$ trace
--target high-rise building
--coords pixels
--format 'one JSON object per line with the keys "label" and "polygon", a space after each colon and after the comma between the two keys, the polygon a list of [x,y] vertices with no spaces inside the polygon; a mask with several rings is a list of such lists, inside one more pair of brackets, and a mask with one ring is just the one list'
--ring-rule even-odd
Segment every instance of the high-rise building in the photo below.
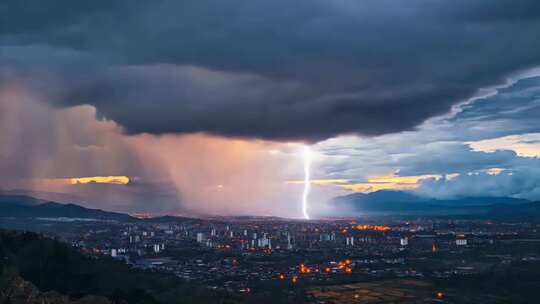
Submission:
{"label": "high-rise building", "polygon": [[408,238],[404,237],[406,238],[401,238],[400,241],[400,245],[403,246],[407,246],[408,244]]}
{"label": "high-rise building", "polygon": [[289,232],[287,232],[287,248],[288,250],[292,250],[293,248],[293,246],[291,240],[291,236]]}

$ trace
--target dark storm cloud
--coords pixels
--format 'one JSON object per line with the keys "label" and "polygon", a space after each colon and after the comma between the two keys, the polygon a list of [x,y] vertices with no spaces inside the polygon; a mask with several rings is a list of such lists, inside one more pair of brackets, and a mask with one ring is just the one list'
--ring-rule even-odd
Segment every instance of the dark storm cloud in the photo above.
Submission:
{"label": "dark storm cloud", "polygon": [[340,179],[350,179],[381,175],[395,174],[400,176],[437,175],[443,178],[424,179],[416,191],[423,195],[440,198],[467,196],[508,196],[540,200],[540,189],[538,185],[540,177],[540,151],[538,147],[540,133],[540,78],[537,70],[528,72],[530,77],[523,78],[495,91],[491,91],[488,97],[479,98],[462,105],[451,114],[435,118],[423,124],[418,130],[369,138],[341,138],[333,139],[317,144],[318,151],[326,156],[325,165],[318,168],[324,172],[320,175]]}
{"label": "dark storm cloud", "polygon": [[498,90],[496,95],[489,97],[480,99],[463,107],[461,112],[449,120],[455,130],[460,130],[453,135],[456,139],[470,141],[500,137],[510,135],[540,132],[540,125],[537,120],[540,116],[540,77],[531,77],[518,81],[512,86]]}
{"label": "dark storm cloud", "polygon": [[[328,161],[322,168],[327,175],[350,178],[364,174],[378,174],[391,172],[399,168],[401,175],[464,173],[493,168],[517,169],[518,168],[538,165],[537,160],[532,160],[524,166],[528,158],[511,150],[516,144],[533,145],[539,143],[537,136],[540,131],[540,76],[521,79],[512,84],[493,92],[487,97],[482,97],[461,106],[452,115],[435,118],[424,124],[415,131],[405,132],[370,138],[342,140],[332,139],[318,145],[320,152],[335,161]],[[514,144],[499,145],[504,138]],[[537,76],[537,71],[531,74]],[[529,148],[529,153],[535,149]],[[514,136],[514,139],[505,137]]]}
{"label": "dark storm cloud", "polygon": [[87,103],[96,106],[100,114],[118,122],[130,133],[208,132],[230,136],[318,140],[344,133],[375,135],[411,129],[429,117],[446,112],[454,104],[470,96],[479,88],[502,82],[508,73],[540,64],[540,10],[538,1],[408,1],[404,3],[392,1],[313,0],[283,1],[241,0],[223,1],[94,1],[84,4],[65,1],[4,1],[0,6],[0,14],[7,17],[0,20],[0,75],[24,80],[60,107]]}

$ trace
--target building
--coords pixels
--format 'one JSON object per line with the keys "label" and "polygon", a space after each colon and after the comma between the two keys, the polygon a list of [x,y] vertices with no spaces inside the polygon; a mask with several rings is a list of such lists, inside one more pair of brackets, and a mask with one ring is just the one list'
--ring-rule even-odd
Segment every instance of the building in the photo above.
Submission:
{"label": "building", "polygon": [[202,243],[205,242],[206,238],[206,235],[204,233],[200,232],[198,232],[196,236],[197,241],[198,243]]}
{"label": "building", "polygon": [[401,238],[400,241],[400,245],[403,246],[407,246],[408,244],[408,238]]}
{"label": "building", "polygon": [[263,248],[268,247],[270,249],[272,248],[271,241],[270,239],[266,237],[266,234],[264,234],[263,237],[258,239],[257,242],[257,247],[259,247]]}
{"label": "building", "polygon": [[459,246],[466,246],[467,244],[467,239],[462,238],[458,238],[457,240],[456,238],[456,245]]}

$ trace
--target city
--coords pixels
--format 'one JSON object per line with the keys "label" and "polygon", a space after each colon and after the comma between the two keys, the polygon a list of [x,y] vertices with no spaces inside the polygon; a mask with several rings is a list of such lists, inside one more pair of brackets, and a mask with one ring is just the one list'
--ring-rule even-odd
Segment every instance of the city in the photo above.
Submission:
{"label": "city", "polygon": [[463,297],[484,303],[498,303],[507,299],[508,294],[467,289],[462,283],[493,272],[507,273],[513,267],[540,267],[540,223],[520,222],[497,222],[484,220],[421,218],[406,220],[395,217],[382,218],[315,220],[311,221],[256,217],[222,217],[202,219],[166,217],[140,219],[127,222],[52,218],[32,220],[30,226],[50,237],[72,246],[87,256],[102,259],[112,259],[137,269],[172,274],[183,281],[194,283],[214,292],[222,293],[233,299],[246,299],[268,291],[271,286],[282,286],[283,297],[307,303],[373,303],[411,299],[421,303],[451,303],[463,301]]}

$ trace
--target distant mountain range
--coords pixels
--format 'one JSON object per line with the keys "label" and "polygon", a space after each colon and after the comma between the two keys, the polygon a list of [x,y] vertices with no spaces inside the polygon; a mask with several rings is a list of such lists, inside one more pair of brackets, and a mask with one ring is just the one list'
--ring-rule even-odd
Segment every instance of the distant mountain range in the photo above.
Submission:
{"label": "distant mountain range", "polygon": [[[361,193],[356,193],[335,198],[331,203],[332,214],[318,214],[322,217],[329,216],[393,215],[414,215],[451,216],[502,219],[527,219],[540,220],[540,202],[533,202],[523,199],[504,197],[467,197],[444,200],[425,198],[406,191],[398,191],[383,190],[367,194]],[[137,221],[138,219],[126,214],[87,208],[71,203],[58,203],[26,195],[19,195],[11,193],[0,192],[0,218],[34,219],[39,218],[68,218],[123,221]],[[194,220],[198,219],[170,216],[165,216],[142,220],[154,222],[173,222]],[[258,217],[238,217],[237,219],[254,219]]]}
{"label": "distant mountain range", "polygon": [[505,216],[519,215],[523,216],[532,215],[540,215],[540,203],[532,202],[528,200],[506,197],[464,197],[453,199],[435,199],[422,197],[410,192],[404,191],[383,190],[366,194],[364,193],[356,193],[344,196],[337,197],[331,203],[333,208],[344,215],[357,214],[418,214],[451,215],[461,214],[465,215],[482,214],[493,216]]}
{"label": "distant mountain range", "polygon": [[46,202],[70,203],[74,203],[78,204],[85,201],[84,197],[73,194],[53,192],[41,191],[26,190],[20,189],[15,189],[11,190],[6,190],[0,191],[0,197],[5,196],[25,196],[30,197]]}
{"label": "distant mountain range", "polygon": [[70,203],[66,204],[57,203],[35,198],[30,196],[20,195],[0,194],[0,218],[79,218],[83,219],[112,220],[125,221],[135,219],[126,214],[105,211],[97,209],[91,209]]}
{"label": "distant mountain range", "polygon": [[47,202],[44,200],[24,195],[13,195],[9,194],[5,195],[4,194],[0,194],[0,206],[33,206],[41,204]]}
{"label": "distant mountain range", "polygon": [[105,220],[126,221],[142,221],[160,223],[196,221],[201,219],[176,216],[163,216],[145,219],[140,219],[127,214],[107,211],[96,209],[86,208],[76,204],[70,203],[59,203],[42,198],[45,197],[56,197],[65,200],[71,197],[68,195],[64,195],[60,193],[36,192],[41,198],[37,198],[28,195],[24,195],[25,191],[16,190],[18,191],[6,191],[0,192],[0,222],[2,218],[21,219],[44,219],[57,218],[80,219]]}

